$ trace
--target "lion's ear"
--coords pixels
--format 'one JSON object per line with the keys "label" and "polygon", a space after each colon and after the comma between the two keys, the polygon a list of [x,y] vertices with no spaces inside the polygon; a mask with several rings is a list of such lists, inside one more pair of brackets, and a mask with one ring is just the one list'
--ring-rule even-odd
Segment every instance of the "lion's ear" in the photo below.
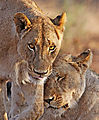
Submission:
{"label": "lion's ear", "polygon": [[93,54],[92,56],[92,51],[89,49],[85,51],[81,53],[81,54],[74,58],[72,62],[69,63],[73,66],[78,70],[82,70],[80,71],[85,72],[90,66],[92,62],[92,58]]}
{"label": "lion's ear", "polygon": [[30,30],[32,26],[30,21],[25,14],[21,13],[16,13],[14,16],[14,22],[16,27],[16,31],[18,34],[20,36]]}
{"label": "lion's ear", "polygon": [[50,19],[54,25],[58,26],[56,27],[58,28],[62,31],[64,31],[66,20],[67,22],[66,13],[65,11],[64,13],[63,13],[55,18],[54,19]]}
{"label": "lion's ear", "polygon": [[93,55],[91,50],[89,49],[83,52],[79,55],[77,56],[76,61],[76,62],[84,65],[89,68],[92,62],[92,57]]}

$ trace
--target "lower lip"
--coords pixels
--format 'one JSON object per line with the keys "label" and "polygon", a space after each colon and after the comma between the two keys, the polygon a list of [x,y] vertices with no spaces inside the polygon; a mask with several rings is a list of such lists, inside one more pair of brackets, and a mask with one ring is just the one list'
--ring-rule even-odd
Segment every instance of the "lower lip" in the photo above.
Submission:
{"label": "lower lip", "polygon": [[34,79],[32,78],[36,79],[41,80],[44,78],[37,76],[33,76],[30,74],[29,73],[30,78]]}

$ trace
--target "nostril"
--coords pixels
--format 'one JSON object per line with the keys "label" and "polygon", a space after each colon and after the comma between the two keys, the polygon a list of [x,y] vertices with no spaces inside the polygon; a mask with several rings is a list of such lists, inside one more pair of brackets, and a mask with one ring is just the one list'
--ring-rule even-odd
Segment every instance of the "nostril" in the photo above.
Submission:
{"label": "nostril", "polygon": [[48,99],[43,100],[48,103],[49,104],[50,104],[50,100]]}
{"label": "nostril", "polygon": [[40,72],[42,71],[38,71],[34,69],[33,70],[36,74],[43,75],[48,73],[48,70],[44,71]]}
{"label": "nostril", "polygon": [[50,104],[50,102],[54,100],[54,97],[53,97],[49,99],[48,99],[43,100],[49,104]]}
{"label": "nostril", "polygon": [[69,107],[68,103],[64,105],[63,108],[68,108]]}

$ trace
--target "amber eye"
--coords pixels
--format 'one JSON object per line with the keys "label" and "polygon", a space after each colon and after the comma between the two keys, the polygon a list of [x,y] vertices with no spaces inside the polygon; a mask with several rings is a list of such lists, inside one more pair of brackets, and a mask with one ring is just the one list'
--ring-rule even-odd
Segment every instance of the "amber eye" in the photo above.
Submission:
{"label": "amber eye", "polygon": [[50,52],[54,52],[54,51],[56,47],[55,45],[51,46],[50,45],[49,50]]}
{"label": "amber eye", "polygon": [[29,43],[28,46],[29,50],[34,51],[35,50],[35,46],[31,43]]}

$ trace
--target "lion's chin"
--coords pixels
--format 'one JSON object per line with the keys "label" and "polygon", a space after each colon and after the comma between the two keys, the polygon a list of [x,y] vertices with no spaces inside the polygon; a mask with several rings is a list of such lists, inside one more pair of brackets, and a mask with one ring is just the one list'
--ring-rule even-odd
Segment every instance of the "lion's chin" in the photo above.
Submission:
{"label": "lion's chin", "polygon": [[54,117],[60,116],[61,118],[61,116],[66,110],[62,108],[56,109],[52,107],[48,107],[50,108],[45,108],[45,114],[47,112],[53,115],[54,115]]}
{"label": "lion's chin", "polygon": [[66,104],[58,108],[59,107],[52,106],[48,104],[45,102],[44,103],[45,109],[45,113],[46,111],[50,111],[51,114],[55,116],[55,117],[60,116],[66,111],[69,109],[69,108],[68,104]]}

